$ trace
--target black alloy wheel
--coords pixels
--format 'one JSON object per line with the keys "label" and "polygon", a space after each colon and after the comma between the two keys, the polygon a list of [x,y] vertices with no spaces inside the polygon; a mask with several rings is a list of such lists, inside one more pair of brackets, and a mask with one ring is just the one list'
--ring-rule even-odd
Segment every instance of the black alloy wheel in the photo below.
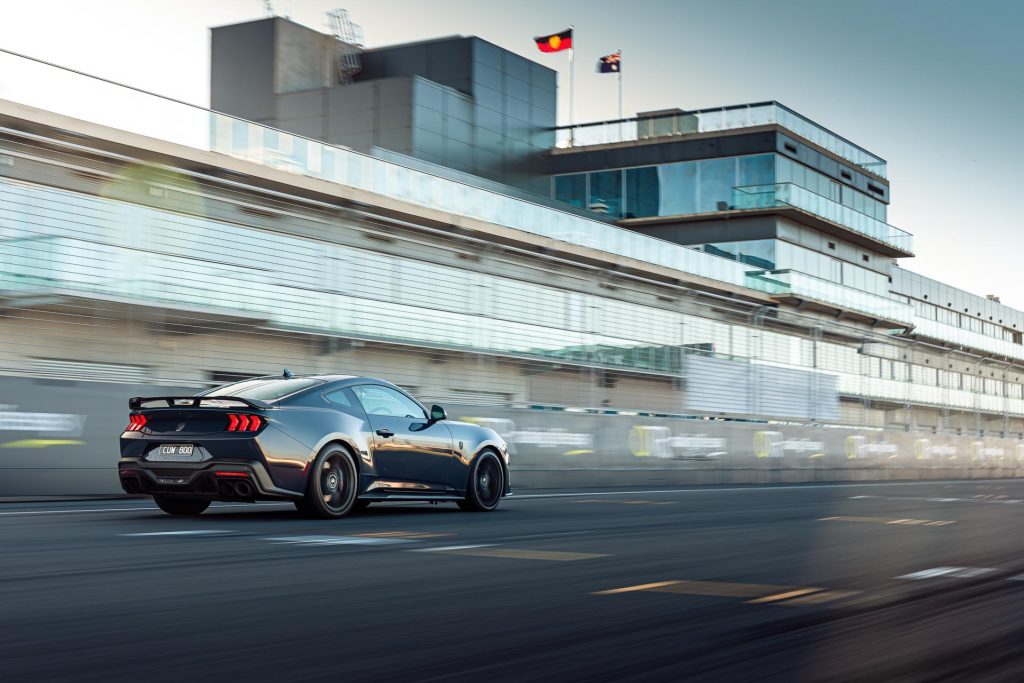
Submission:
{"label": "black alloy wheel", "polygon": [[500,503],[504,490],[504,471],[495,453],[488,451],[479,455],[474,462],[471,471],[467,489],[466,499],[459,502],[459,508],[470,511],[491,511],[497,508]]}
{"label": "black alloy wheel", "polygon": [[296,506],[300,511],[309,516],[331,519],[343,517],[350,512],[355,505],[358,485],[358,472],[352,456],[344,448],[331,444],[319,454],[310,470],[306,494],[303,500],[296,502]]}
{"label": "black alloy wheel", "polygon": [[169,514],[183,516],[192,516],[199,515],[209,507],[211,501],[202,499],[194,498],[170,496],[158,496],[154,496],[154,501],[160,509]]}

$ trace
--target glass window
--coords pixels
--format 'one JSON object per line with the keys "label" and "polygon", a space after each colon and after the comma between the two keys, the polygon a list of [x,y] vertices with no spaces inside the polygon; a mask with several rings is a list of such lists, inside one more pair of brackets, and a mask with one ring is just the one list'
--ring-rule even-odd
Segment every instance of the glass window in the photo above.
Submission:
{"label": "glass window", "polygon": [[684,162],[657,166],[660,191],[658,216],[693,214],[698,211],[697,198],[697,162]]}
{"label": "glass window", "polygon": [[776,183],[788,183],[793,182],[792,173],[793,164],[787,159],[779,155],[776,155]]}
{"label": "glass window", "polygon": [[420,418],[425,419],[426,415],[422,408],[414,401],[400,392],[388,387],[376,385],[359,385],[352,388],[366,412],[371,415],[405,417]]}
{"label": "glass window", "polygon": [[590,194],[588,208],[597,213],[601,213],[620,218],[622,214],[622,170],[596,172],[590,173]]}
{"label": "glass window", "polygon": [[323,397],[330,406],[344,413],[363,419],[365,418],[365,414],[352,393],[351,389],[345,388],[334,390],[324,394]]}
{"label": "glass window", "polygon": [[349,397],[348,392],[344,389],[340,389],[324,394],[324,399],[334,405],[346,408],[352,408],[352,402]]}
{"label": "glass window", "polygon": [[578,174],[556,176],[554,180],[554,198],[559,201],[581,208],[586,208],[586,193],[587,173],[580,173]]}
{"label": "glass window", "polygon": [[250,380],[224,385],[202,395],[207,397],[224,396],[269,401],[275,400],[322,383],[320,379],[306,378],[301,378],[283,379],[264,379]]}
{"label": "glass window", "polygon": [[727,207],[733,204],[733,189],[736,184],[736,158],[731,158],[705,160],[700,162],[700,195],[699,212],[712,212],[721,210],[722,206]]}
{"label": "glass window", "polygon": [[703,251],[754,266],[761,270],[775,270],[775,256],[776,240],[752,240],[742,242],[707,244],[703,245]]}
{"label": "glass window", "polygon": [[626,191],[626,218],[654,216],[659,215],[660,201],[660,187],[658,167],[647,167],[627,169],[625,173]]}
{"label": "glass window", "polygon": [[741,186],[771,185],[775,183],[775,172],[773,155],[769,154],[739,157],[739,176],[737,184]]}

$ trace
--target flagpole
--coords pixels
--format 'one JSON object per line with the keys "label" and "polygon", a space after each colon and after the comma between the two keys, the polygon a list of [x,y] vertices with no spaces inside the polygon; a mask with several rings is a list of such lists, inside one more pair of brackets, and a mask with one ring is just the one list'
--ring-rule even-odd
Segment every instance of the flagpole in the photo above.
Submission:
{"label": "flagpole", "polygon": [[570,85],[569,120],[570,127],[569,144],[570,147],[574,147],[574,58],[576,43],[576,38],[574,29],[574,25],[570,25],[571,37],[572,43],[569,51]]}
{"label": "flagpole", "polygon": [[619,58],[618,81],[618,108],[619,128],[620,142],[622,141],[623,115],[623,91],[622,68],[622,52],[620,48],[618,51]]}

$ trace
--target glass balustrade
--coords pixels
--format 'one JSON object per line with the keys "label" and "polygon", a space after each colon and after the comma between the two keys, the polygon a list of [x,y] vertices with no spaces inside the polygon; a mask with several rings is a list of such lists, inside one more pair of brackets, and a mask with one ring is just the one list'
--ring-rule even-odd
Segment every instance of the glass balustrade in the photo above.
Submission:
{"label": "glass balustrade", "polygon": [[473,218],[561,241],[740,286],[747,285],[746,268],[741,264],[604,223],[465,184],[338,147],[288,133],[0,50],[0,98],[89,122],[206,151],[212,151],[287,172],[323,179],[451,214]]}
{"label": "glass balustrade", "polygon": [[887,172],[886,161],[776,102],[765,102],[691,111],[683,111],[611,121],[578,124],[556,128],[556,146],[565,148],[633,141],[745,128],[771,124],[776,124],[883,178]]}
{"label": "glass balustrade", "polygon": [[732,209],[760,209],[790,206],[810,213],[911,254],[913,243],[913,236],[909,233],[792,183],[780,183],[772,185],[758,185],[733,188]]}
{"label": "glass balustrade", "polygon": [[750,274],[752,279],[762,278],[785,288],[787,292],[798,297],[827,304],[839,308],[857,312],[886,320],[911,324],[914,318],[913,309],[909,304],[886,297],[851,288],[847,286],[795,271],[789,270],[775,270]]}

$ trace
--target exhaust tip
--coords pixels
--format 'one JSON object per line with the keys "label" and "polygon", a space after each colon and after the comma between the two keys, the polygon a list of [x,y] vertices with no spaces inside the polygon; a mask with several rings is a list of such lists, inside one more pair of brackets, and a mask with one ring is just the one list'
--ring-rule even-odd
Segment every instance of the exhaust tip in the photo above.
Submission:
{"label": "exhaust tip", "polygon": [[234,488],[236,495],[243,498],[248,498],[252,496],[254,492],[253,488],[249,482],[245,481],[240,481],[235,483]]}
{"label": "exhaust tip", "polygon": [[125,478],[121,480],[122,482],[122,486],[125,491],[130,494],[137,494],[141,493],[141,488],[139,482],[134,478]]}

